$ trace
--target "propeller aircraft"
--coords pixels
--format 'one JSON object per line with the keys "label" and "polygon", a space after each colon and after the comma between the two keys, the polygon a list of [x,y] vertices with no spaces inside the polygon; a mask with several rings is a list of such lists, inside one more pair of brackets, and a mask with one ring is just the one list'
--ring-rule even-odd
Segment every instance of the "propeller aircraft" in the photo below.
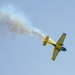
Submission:
{"label": "propeller aircraft", "polygon": [[43,46],[46,46],[47,42],[48,43],[54,46],[54,52],[53,50],[52,60],[55,60],[57,56],[60,51],[65,51],[63,52],[67,51],[63,44],[64,40],[65,40],[66,34],[64,32],[56,43],[49,38],[49,36],[46,36],[45,40],[44,38]]}

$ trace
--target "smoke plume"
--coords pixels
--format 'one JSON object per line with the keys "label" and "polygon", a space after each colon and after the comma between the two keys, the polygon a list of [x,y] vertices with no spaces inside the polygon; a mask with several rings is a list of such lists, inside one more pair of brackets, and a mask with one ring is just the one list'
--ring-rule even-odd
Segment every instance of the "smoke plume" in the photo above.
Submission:
{"label": "smoke plume", "polygon": [[0,8],[0,36],[10,34],[8,33],[14,34],[18,34],[16,33],[21,34],[34,34],[39,36],[44,39],[45,37],[45,35],[39,30],[35,28],[30,26],[30,24],[21,11],[17,11],[19,10],[14,7],[15,6],[10,5],[9,6],[5,6]]}
{"label": "smoke plume", "polygon": [[[38,29],[34,27],[31,27],[30,23],[26,18],[23,13],[24,12],[19,11],[18,8],[13,7],[15,6],[9,5],[8,6],[4,6],[0,8],[0,37],[4,36],[4,37],[10,34],[10,35],[19,34],[31,34],[40,36],[43,40],[44,40],[46,36]],[[50,40],[51,40],[51,39],[50,38]]]}

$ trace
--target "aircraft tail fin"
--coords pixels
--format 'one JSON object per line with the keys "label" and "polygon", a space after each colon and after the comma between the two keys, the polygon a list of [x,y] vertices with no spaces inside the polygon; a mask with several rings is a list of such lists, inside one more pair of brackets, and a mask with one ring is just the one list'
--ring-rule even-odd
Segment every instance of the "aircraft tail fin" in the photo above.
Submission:
{"label": "aircraft tail fin", "polygon": [[46,37],[43,43],[43,46],[46,46],[47,42],[48,44],[49,36],[46,36]]}

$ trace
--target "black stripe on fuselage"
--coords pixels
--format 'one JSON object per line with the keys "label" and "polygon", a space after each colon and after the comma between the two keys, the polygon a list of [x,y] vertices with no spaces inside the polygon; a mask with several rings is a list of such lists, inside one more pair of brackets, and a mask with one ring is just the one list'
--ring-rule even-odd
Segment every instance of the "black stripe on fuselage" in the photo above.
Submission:
{"label": "black stripe on fuselage", "polygon": [[56,46],[56,44],[51,44],[54,46]]}

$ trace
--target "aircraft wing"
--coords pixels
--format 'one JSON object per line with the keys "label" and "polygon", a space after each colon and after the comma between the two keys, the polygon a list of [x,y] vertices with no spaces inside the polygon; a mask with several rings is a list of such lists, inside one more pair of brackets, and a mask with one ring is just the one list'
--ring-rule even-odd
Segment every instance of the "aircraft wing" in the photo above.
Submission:
{"label": "aircraft wing", "polygon": [[63,44],[64,40],[66,36],[66,34],[64,32],[59,39],[56,44],[60,45],[61,47]]}
{"label": "aircraft wing", "polygon": [[53,55],[52,56],[52,60],[55,60],[60,50],[55,47],[54,48]]}

